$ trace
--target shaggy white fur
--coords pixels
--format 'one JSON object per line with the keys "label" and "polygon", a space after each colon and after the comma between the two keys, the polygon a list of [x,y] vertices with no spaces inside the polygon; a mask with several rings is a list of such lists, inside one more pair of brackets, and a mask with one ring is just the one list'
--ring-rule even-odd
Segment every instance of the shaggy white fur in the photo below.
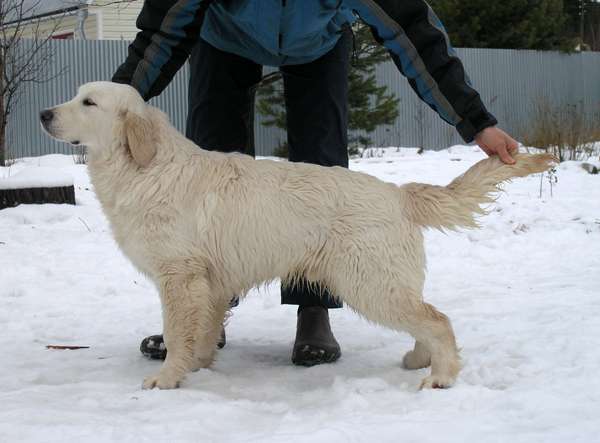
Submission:
{"label": "shaggy white fur", "polygon": [[76,98],[51,110],[53,117],[44,121],[46,132],[59,139],[88,146],[90,176],[118,243],[136,267],[155,282],[162,300],[165,342],[169,352],[160,372],[144,380],[143,387],[176,388],[187,372],[210,365],[231,294],[243,294],[252,287],[272,279],[296,280],[299,276],[326,287],[369,320],[397,330],[407,331],[416,339],[415,348],[404,356],[404,366],[410,369],[431,366],[431,375],[423,380],[421,387],[450,387],[461,368],[453,331],[448,318],[422,299],[425,265],[422,230],[425,226],[441,229],[476,226],[474,214],[482,214],[481,204],[490,202],[499,182],[548,169],[555,159],[548,155],[517,155],[517,164],[509,167],[496,158],[484,159],[446,187],[412,183],[400,187],[339,167],[327,168],[306,164],[254,160],[249,156],[204,151],[176,131],[163,113],[145,103],[132,87],[105,82],[82,85]]}

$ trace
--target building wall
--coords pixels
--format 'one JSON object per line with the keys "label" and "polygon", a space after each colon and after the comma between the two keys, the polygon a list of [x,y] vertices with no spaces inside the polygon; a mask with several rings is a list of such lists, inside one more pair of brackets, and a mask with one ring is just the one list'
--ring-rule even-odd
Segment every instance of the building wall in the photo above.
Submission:
{"label": "building wall", "polygon": [[98,39],[98,17],[94,14],[90,13],[87,19],[86,19],[84,28],[86,39]]}
{"label": "building wall", "polygon": [[101,33],[97,38],[101,39],[116,40],[133,40],[138,30],[135,25],[136,19],[143,5],[143,0],[136,0],[124,3],[114,3],[109,0],[99,0],[90,8],[90,12],[97,15],[101,24]]}
{"label": "building wall", "polygon": [[[143,0],[136,0],[116,3],[112,0],[99,0],[89,7],[89,14],[85,23],[85,33],[86,39],[93,40],[97,39],[118,40],[133,40],[138,30],[135,23],[143,4]],[[33,38],[38,28],[43,36],[49,33],[60,34],[73,32],[78,39],[77,26],[78,21],[76,11],[65,15],[48,17],[23,26],[23,38]]]}
{"label": "building wall", "polygon": [[[59,16],[52,16],[22,25],[23,38],[35,38],[37,36],[45,36],[49,34],[58,35],[69,33],[74,33],[77,37],[77,27],[78,21],[76,13],[77,12]],[[85,24],[85,31],[87,39],[96,39],[98,35],[97,15],[91,13]]]}

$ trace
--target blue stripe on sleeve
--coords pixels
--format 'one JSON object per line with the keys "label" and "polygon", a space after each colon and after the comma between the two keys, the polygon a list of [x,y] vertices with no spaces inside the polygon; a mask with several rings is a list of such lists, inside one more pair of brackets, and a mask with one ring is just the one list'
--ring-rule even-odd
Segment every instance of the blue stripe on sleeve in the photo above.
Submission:
{"label": "blue stripe on sleeve", "polygon": [[132,82],[144,97],[149,92],[160,75],[162,69],[172,57],[172,48],[176,46],[186,37],[184,28],[192,22],[203,0],[180,0],[171,7],[165,16],[161,24],[159,33],[155,33],[152,37],[152,42],[146,49],[143,60],[139,63],[133,75]]}
{"label": "blue stripe on sleeve", "polygon": [[[416,49],[400,25],[391,18],[372,0],[344,0],[345,5],[357,11],[363,20],[375,28],[385,47],[394,55],[393,59],[405,76],[414,81],[419,96],[429,105],[446,121],[455,126],[462,120],[447,99],[440,90],[438,84],[428,71]],[[433,25],[438,31],[441,29]]]}

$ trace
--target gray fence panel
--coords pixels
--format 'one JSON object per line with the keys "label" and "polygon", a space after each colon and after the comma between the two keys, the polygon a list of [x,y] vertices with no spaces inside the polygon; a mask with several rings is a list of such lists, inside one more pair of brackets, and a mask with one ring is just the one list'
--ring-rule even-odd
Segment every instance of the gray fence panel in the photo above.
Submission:
{"label": "gray fence panel", "polygon": [[[87,82],[109,80],[116,69],[123,61],[127,53],[128,42],[121,41],[79,40],[51,41],[53,57],[46,76],[50,80],[40,83],[27,84],[21,92],[20,97],[11,116],[7,136],[8,155],[14,158],[43,155],[53,153],[72,154],[76,149],[67,144],[55,141],[43,133],[38,120],[39,111],[71,99],[76,94],[78,86]],[[187,105],[187,84],[188,70],[187,65],[177,75],[174,80],[160,97],[154,99],[150,102],[167,112],[176,127],[183,132],[185,128],[185,120]],[[27,51],[27,42],[22,49]]]}
{"label": "gray fence panel", "polygon": [[[502,126],[517,137],[521,137],[535,118],[535,108],[540,99],[555,105],[573,104],[582,107],[589,116],[599,119],[600,110],[600,53],[565,54],[556,52],[486,49],[457,49],[458,54],[463,61],[471,81]],[[38,114],[40,110],[70,99],[80,84],[91,81],[109,79],[126,55],[128,43],[121,41],[51,41],[54,56],[48,71],[49,82],[29,84],[21,90],[21,98],[11,115],[7,135],[8,155],[14,157],[34,156],[52,153],[73,153],[73,148],[63,143],[55,142],[43,134],[38,123]],[[371,136],[375,146],[420,146],[430,149],[439,149],[461,142],[453,127],[446,124],[426,105],[419,100],[391,62],[378,65],[376,76],[379,83],[387,85],[400,99],[400,112],[395,124],[378,128]],[[188,69],[185,65],[163,94],[151,102],[165,111],[179,130],[184,131],[186,118]],[[261,115],[256,115],[256,151],[258,155],[269,155],[286,138],[283,131],[261,125]]]}
{"label": "gray fence panel", "polygon": [[[597,119],[600,108],[600,61],[600,53],[565,54],[561,53],[523,50],[463,49],[457,51],[465,66],[473,85],[480,93],[484,102],[499,121],[500,126],[520,138],[534,121],[536,104],[542,99],[555,106],[569,104],[583,106],[586,114]],[[375,146],[421,146],[431,149],[440,149],[461,141],[455,130],[438,118],[436,114],[419,100],[405,81],[399,80],[400,76],[392,63],[384,63],[377,68],[377,82],[387,85],[401,99],[400,115],[394,124],[389,127],[379,127],[372,136]]]}

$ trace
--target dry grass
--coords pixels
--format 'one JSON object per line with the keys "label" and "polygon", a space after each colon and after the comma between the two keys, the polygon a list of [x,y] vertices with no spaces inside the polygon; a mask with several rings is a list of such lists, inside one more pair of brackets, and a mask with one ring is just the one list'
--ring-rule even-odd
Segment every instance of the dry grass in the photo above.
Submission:
{"label": "dry grass", "polygon": [[524,145],[546,150],[556,156],[560,161],[577,160],[585,160],[596,154],[595,150],[596,142],[600,141],[600,109],[590,114],[585,112],[581,104],[552,105],[547,99],[538,99],[535,105],[533,124],[522,130]]}
{"label": "dry grass", "polygon": [[83,165],[87,164],[87,149],[84,147],[79,147],[77,148],[73,148],[72,151],[72,156],[75,164]]}

